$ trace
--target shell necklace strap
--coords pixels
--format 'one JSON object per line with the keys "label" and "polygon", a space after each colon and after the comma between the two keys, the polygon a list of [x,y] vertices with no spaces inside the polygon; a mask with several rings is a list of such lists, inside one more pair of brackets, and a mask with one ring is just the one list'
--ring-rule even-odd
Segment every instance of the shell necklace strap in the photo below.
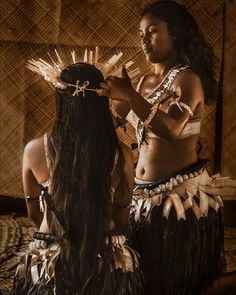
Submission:
{"label": "shell necklace strap", "polygon": [[[149,103],[153,105],[157,103],[158,104],[160,104],[161,95],[167,90],[169,89],[174,81],[178,75],[180,73],[190,68],[190,65],[178,64],[170,69],[159,84],[155,87],[149,95],[144,98],[149,101]],[[136,133],[136,137],[138,142],[139,148],[144,140],[147,144],[147,142],[145,138],[145,127],[143,122],[139,119],[137,124]],[[140,83],[138,91],[140,94],[140,90],[142,83]]]}
{"label": "shell necklace strap", "polygon": [[[146,96],[145,95],[145,99],[149,101],[149,103],[153,104],[157,102],[159,98],[164,91],[164,90],[169,88],[169,87],[173,82],[176,77],[177,74],[183,70],[184,70],[190,67],[190,66],[182,64],[178,64],[170,69],[161,81],[151,92],[151,93]],[[137,90],[137,92],[141,93],[140,92],[141,86],[144,79],[144,76]]]}

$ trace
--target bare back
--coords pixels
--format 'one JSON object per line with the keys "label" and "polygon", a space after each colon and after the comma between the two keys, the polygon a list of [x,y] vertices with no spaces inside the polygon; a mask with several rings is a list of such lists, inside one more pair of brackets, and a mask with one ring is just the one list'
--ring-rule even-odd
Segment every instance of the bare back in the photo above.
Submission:
{"label": "bare back", "polygon": [[[113,205],[111,212],[111,217],[110,228],[113,230],[121,230],[128,224],[129,204],[131,202],[133,185],[133,162],[132,153],[130,149],[121,142],[121,147],[124,157],[124,168],[123,175],[117,175],[116,169],[114,169],[112,177],[112,185],[114,188]],[[24,152],[23,167],[23,183],[25,195],[30,195],[31,197],[36,199],[40,193],[40,185],[48,181],[49,177],[49,168],[47,162],[47,146],[44,135],[41,137],[33,140],[27,144]],[[33,219],[36,225],[41,232],[49,232],[47,220],[47,210],[46,203],[44,214],[40,213],[38,202],[31,202],[27,204],[29,216]]]}

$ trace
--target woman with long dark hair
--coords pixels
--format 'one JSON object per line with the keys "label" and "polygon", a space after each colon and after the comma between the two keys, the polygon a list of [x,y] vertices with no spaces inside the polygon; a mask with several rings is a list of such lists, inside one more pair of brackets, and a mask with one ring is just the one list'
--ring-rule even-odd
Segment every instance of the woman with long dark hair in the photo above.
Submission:
{"label": "woman with long dark hair", "polygon": [[[85,63],[78,63],[70,65],[60,72],[60,77],[48,78],[47,74],[43,75],[56,86],[56,118],[51,132],[28,143],[25,148],[23,164],[23,181],[29,214],[39,227],[39,231],[34,233],[35,240],[31,243],[29,251],[22,259],[17,271],[14,294],[51,294],[92,295],[97,294],[116,295],[140,294],[141,276],[138,266],[136,253],[126,245],[124,233],[127,223],[133,186],[133,163],[132,154],[128,147],[118,141],[109,107],[109,99],[105,96],[99,96],[96,91],[103,79],[103,75],[95,66]],[[43,216],[37,215],[39,203]],[[40,63],[37,69],[44,71]],[[40,193],[39,184],[41,185],[41,196],[37,199]]]}
{"label": "woman with long dark hair", "polygon": [[136,130],[137,139],[139,146],[139,156],[135,172],[135,186],[130,221],[133,228],[132,237],[134,248],[139,251],[141,265],[145,278],[145,294],[152,295],[157,294],[180,295],[201,294],[209,288],[221,273],[223,264],[223,245],[222,204],[221,198],[214,194],[214,188],[210,188],[213,194],[209,194],[206,188],[211,185],[213,180],[209,175],[205,167],[205,161],[198,158],[198,146],[201,122],[204,114],[204,105],[214,101],[216,94],[216,84],[212,63],[212,51],[205,41],[196,22],[183,6],[171,1],[158,1],[145,7],[141,18],[139,31],[143,51],[147,60],[154,65],[154,72],[142,77],[139,82],[136,91],[132,86],[125,70],[122,78],[111,76],[101,83],[102,93],[116,100],[114,107],[121,120],[127,117]]}

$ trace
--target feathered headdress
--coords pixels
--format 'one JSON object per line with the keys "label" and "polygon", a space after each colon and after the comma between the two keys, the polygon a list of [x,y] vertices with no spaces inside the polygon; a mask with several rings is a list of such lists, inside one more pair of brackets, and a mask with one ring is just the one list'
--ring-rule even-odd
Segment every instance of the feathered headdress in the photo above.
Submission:
{"label": "feathered headdress", "polygon": [[[65,89],[69,86],[75,87],[75,92],[74,90],[73,96],[78,95],[81,91],[85,97],[85,91],[98,91],[92,88],[88,88],[89,84],[89,81],[85,81],[82,86],[78,80],[75,85],[63,82],[60,78],[61,71],[66,67],[66,64],[63,62],[56,49],[55,48],[55,53],[57,57],[57,61],[56,63],[49,53],[48,54],[52,62],[51,64],[44,60],[40,58],[37,60],[33,59],[29,60],[28,59],[27,68],[36,73],[44,77],[44,79],[54,85],[54,87],[61,89]],[[115,66],[120,59],[123,54],[121,51],[119,54],[114,54],[107,62],[103,63],[99,62],[99,50],[97,46],[94,51],[85,49],[83,61],[87,63],[92,64],[98,68],[102,72],[104,76],[111,75],[117,75],[120,71],[120,67]],[[135,78],[140,72],[138,68],[128,72],[131,79]],[[71,54],[73,63],[79,62],[76,59],[75,51],[72,51]],[[133,64],[132,60],[124,65],[127,70]]]}

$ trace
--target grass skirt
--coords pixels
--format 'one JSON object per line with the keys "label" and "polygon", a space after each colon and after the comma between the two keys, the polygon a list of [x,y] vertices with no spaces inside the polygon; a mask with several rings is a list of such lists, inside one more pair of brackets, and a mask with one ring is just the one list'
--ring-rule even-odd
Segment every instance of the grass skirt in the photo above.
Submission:
{"label": "grass skirt", "polygon": [[141,181],[136,186],[134,192],[133,205],[130,216],[132,247],[140,253],[140,265],[144,274],[145,282],[144,295],[190,295],[203,294],[213,283],[221,273],[224,264],[223,253],[223,245],[222,202],[219,196],[210,196],[200,189],[206,184],[210,184],[211,179],[204,167],[202,162],[187,169],[177,173],[169,178],[155,183],[145,183]]}
{"label": "grass skirt", "polygon": [[[38,238],[42,238],[42,240],[36,239],[30,244],[28,252],[22,257],[16,272],[16,276],[13,291],[9,294],[14,295],[41,295],[68,294],[73,295],[70,290],[64,290],[61,293],[60,286],[61,275],[60,271],[60,245],[56,242],[50,242],[48,245],[43,239],[44,234],[40,233],[37,233]],[[114,268],[114,278],[115,282],[111,284],[110,290],[108,290],[107,295],[111,295],[115,294],[120,295],[142,295],[142,274],[138,262],[137,253],[127,246],[125,237],[123,235],[113,236],[112,237]],[[98,275],[97,280],[93,280],[94,286],[91,287],[91,295],[99,295],[99,276],[106,276],[106,274],[101,271]],[[102,258],[98,253],[98,267],[102,269]],[[77,292],[76,295],[80,295]]]}

